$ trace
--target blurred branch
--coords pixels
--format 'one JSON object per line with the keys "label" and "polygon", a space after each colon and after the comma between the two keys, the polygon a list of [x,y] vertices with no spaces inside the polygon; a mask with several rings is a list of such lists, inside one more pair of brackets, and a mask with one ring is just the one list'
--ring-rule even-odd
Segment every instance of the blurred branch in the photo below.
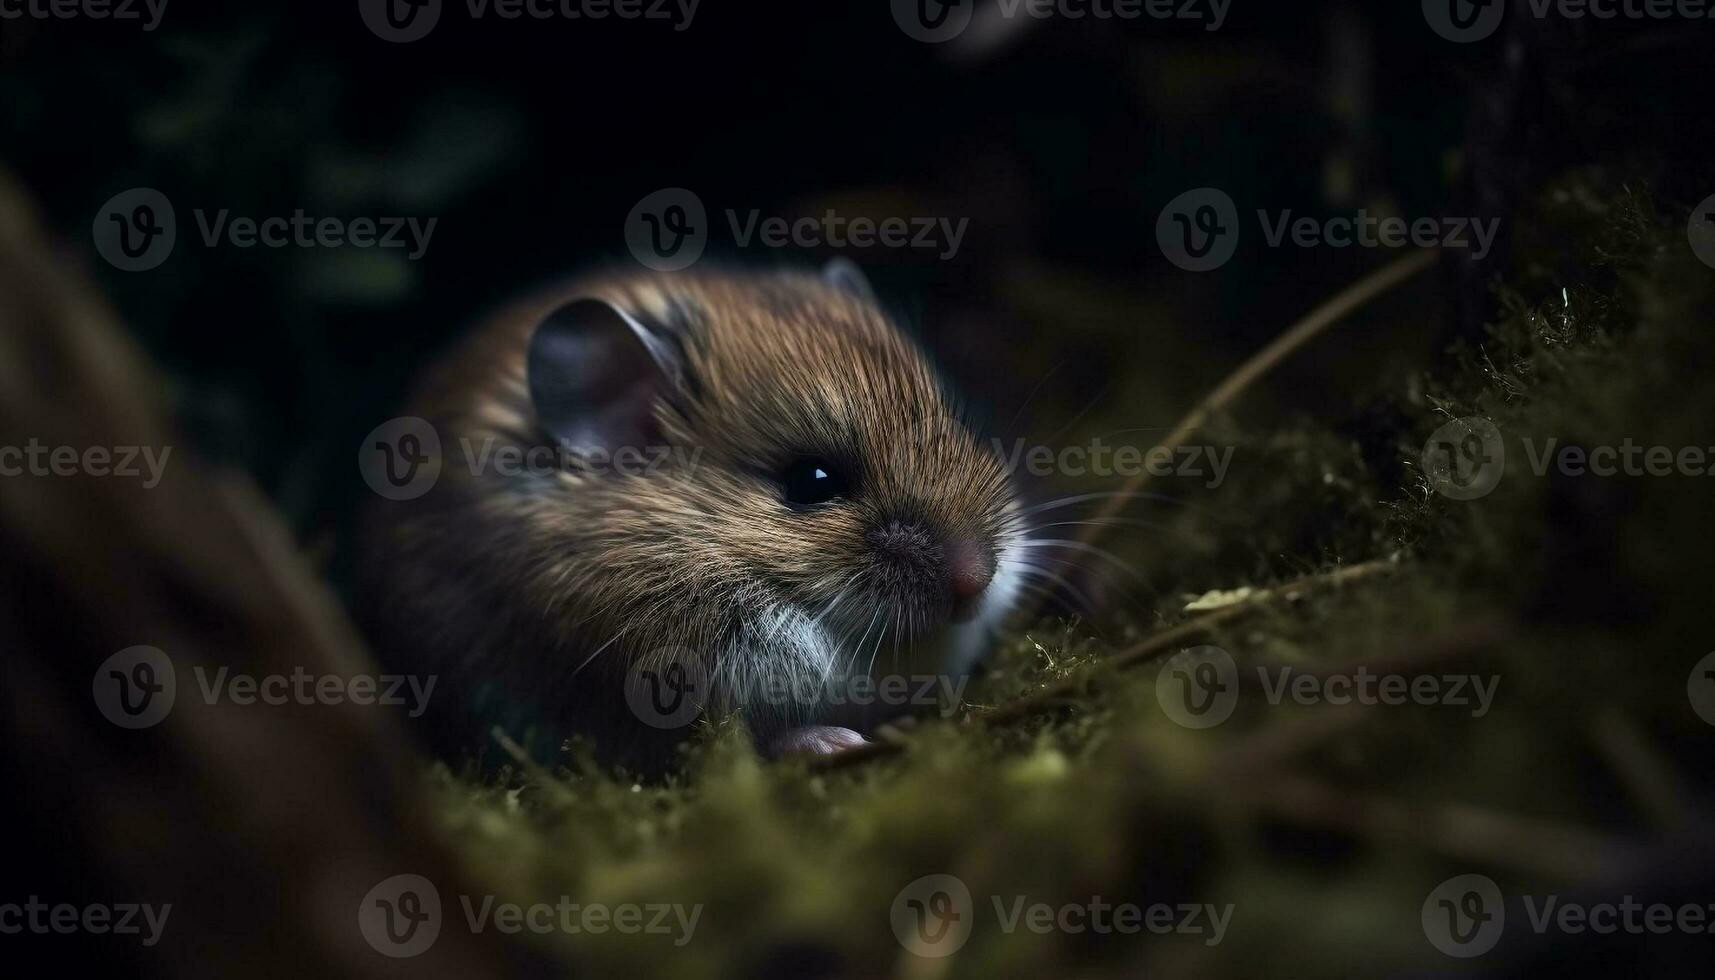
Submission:
{"label": "blurred branch", "polygon": [[[130,970],[179,976],[476,977],[517,973],[534,957],[494,936],[449,926],[428,952],[410,960],[386,958],[366,943],[358,927],[359,908],[369,890],[394,874],[417,874],[438,884],[448,926],[460,921],[456,895],[472,893],[424,819],[413,755],[389,709],[343,703],[240,704],[201,696],[197,666],[251,675],[375,676],[377,669],[331,594],[304,568],[279,518],[245,480],[202,470],[181,451],[168,456],[157,486],[120,475],[17,475],[0,478],[0,617],[3,735],[11,746],[0,783],[33,823],[56,830],[53,852],[36,855],[61,889],[173,907],[157,947],[136,950]],[[171,448],[160,381],[88,281],[67,271],[34,225],[23,197],[0,174],[0,446]],[[91,694],[99,665],[118,650],[138,645],[160,647],[171,659],[178,693],[170,713],[156,726],[130,731],[106,721]]]}

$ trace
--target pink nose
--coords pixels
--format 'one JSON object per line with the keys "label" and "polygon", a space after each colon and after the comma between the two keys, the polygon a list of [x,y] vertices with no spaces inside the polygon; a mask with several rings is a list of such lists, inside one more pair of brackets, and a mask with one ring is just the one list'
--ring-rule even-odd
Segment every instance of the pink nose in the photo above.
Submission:
{"label": "pink nose", "polygon": [[950,587],[955,599],[961,601],[971,600],[982,594],[994,575],[995,561],[989,551],[974,542],[961,540],[947,543],[944,551]]}

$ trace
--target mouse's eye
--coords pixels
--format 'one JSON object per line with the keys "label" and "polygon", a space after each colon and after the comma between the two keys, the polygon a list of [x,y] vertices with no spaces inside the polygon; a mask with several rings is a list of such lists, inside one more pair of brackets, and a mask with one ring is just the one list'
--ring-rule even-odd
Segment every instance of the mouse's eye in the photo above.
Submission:
{"label": "mouse's eye", "polygon": [[805,510],[828,502],[849,492],[851,485],[841,469],[825,459],[817,457],[802,457],[790,463],[779,476],[785,502],[795,510]]}

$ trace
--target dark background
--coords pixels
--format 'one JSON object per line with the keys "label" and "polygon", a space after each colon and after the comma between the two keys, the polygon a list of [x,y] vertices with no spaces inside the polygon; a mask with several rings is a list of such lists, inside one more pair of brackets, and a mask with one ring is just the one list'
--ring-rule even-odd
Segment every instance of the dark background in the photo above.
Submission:
{"label": "dark background", "polygon": [[[1162,205],[1186,188],[1222,187],[1247,219],[1259,207],[1305,214],[1489,215],[1569,164],[1609,164],[1684,207],[1707,194],[1708,28],[1684,22],[1543,22],[1517,16],[1485,43],[1452,45],[1429,31],[1416,5],[1234,3],[1219,33],[1193,21],[1027,21],[994,50],[916,43],[896,27],[886,3],[769,3],[705,0],[686,32],[660,21],[477,20],[451,1],[427,39],[391,45],[365,29],[355,4],[170,2],[159,29],[91,21],[0,20],[0,153],[62,235],[66,261],[89,266],[178,387],[171,395],[200,450],[252,471],[310,541],[337,525],[360,487],[349,459],[362,433],[394,412],[413,373],[481,313],[539,282],[608,262],[628,262],[621,225],[638,198],[663,186],[692,188],[716,217],[725,209],[970,218],[969,233],[951,262],[922,251],[851,250],[893,304],[926,335],[958,382],[1005,428],[1031,389],[1042,388],[1016,426],[1052,434],[1090,401],[1127,397],[1126,424],[1166,427],[1212,380],[1310,306],[1390,256],[1365,249],[1268,249],[1251,233],[1229,266],[1207,276],[1182,273],[1161,259],[1153,232]],[[1396,331],[1357,337],[1292,366],[1275,386],[1293,409],[1320,411],[1481,322],[1487,279],[1506,263],[1504,247],[1480,270],[1452,260]],[[410,215],[439,218],[427,255],[413,263],[396,250],[202,247],[193,208],[257,217]],[[158,270],[121,273],[94,255],[89,225],[104,200],[134,185],[161,189],[178,207],[179,246]],[[710,256],[763,265],[825,261],[792,250],[734,249],[720,217]],[[1149,365],[1141,380],[1117,366]]]}

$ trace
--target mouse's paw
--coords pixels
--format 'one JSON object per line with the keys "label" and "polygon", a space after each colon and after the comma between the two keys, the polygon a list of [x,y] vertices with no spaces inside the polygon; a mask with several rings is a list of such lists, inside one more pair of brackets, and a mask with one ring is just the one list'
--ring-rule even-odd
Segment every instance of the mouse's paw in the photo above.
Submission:
{"label": "mouse's paw", "polygon": [[828,726],[811,726],[792,729],[782,733],[769,742],[766,748],[766,755],[772,759],[792,755],[828,755],[867,744],[868,740],[856,731],[847,728]]}

